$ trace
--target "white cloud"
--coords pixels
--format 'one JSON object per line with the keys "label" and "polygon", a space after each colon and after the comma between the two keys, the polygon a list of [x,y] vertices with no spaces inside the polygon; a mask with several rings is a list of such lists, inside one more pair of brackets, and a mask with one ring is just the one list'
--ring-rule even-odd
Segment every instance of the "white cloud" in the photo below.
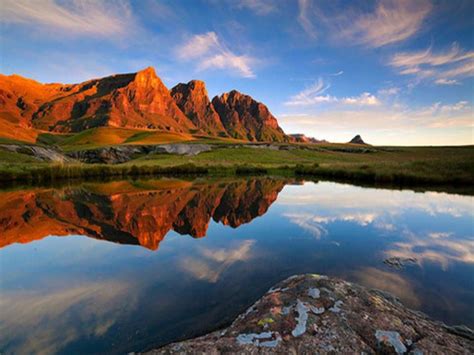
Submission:
{"label": "white cloud", "polygon": [[435,79],[435,83],[439,85],[460,85],[460,84],[457,80],[453,79],[447,79],[441,78],[436,80]]}
{"label": "white cloud", "polygon": [[324,103],[337,103],[349,105],[370,106],[379,105],[380,101],[373,95],[367,92],[365,92],[358,96],[354,97],[345,97],[339,98],[329,95],[320,95],[330,88],[330,85],[326,83],[320,78],[311,85],[311,86],[307,88],[295,95],[291,96],[289,100],[283,103],[288,106],[309,106]]}
{"label": "white cloud", "polygon": [[310,37],[314,38],[318,37],[314,27],[312,22],[310,19],[310,13],[311,0],[298,0],[299,9],[298,20],[298,21],[305,31]]}
{"label": "white cloud", "polygon": [[415,1],[409,0],[385,0],[379,2],[374,13],[361,16],[355,23],[352,33],[349,32],[349,37],[355,39],[360,36],[360,41],[372,47],[378,47],[393,43],[400,42],[411,37],[420,29],[424,19],[428,15],[431,10],[431,6],[430,2],[422,0]]}
{"label": "white cloud", "polygon": [[396,87],[388,87],[390,88],[386,88],[378,90],[378,94],[380,95],[387,96],[397,95],[400,91],[400,88]]}
{"label": "white cloud", "polygon": [[207,32],[207,33],[195,35],[183,44],[176,48],[176,53],[179,59],[186,61],[194,60],[197,61],[197,70],[218,69],[228,69],[246,78],[254,78],[255,76],[251,66],[256,60],[248,55],[237,55],[226,47],[219,39],[218,35],[214,32]]}
{"label": "white cloud", "polygon": [[473,112],[474,108],[471,102],[462,100],[454,103],[439,103],[417,108],[410,108],[397,103],[391,104],[383,103],[371,106],[335,105],[328,107],[301,105],[296,106],[288,105],[289,108],[299,108],[300,112],[279,114],[279,121],[285,132],[304,132],[308,135],[323,137],[331,141],[345,142],[357,133],[362,135],[365,140],[374,144],[435,145],[448,145],[473,144],[472,131],[474,125]]}
{"label": "white cloud", "polygon": [[236,4],[238,8],[247,8],[255,12],[256,14],[261,15],[266,15],[274,11],[275,9],[275,3],[271,0],[239,0]]}
{"label": "white cloud", "polygon": [[377,97],[367,92],[365,92],[360,95],[356,97],[350,97],[342,98],[340,101],[346,104],[352,105],[369,106],[373,106],[380,105],[380,102]]}
{"label": "white cloud", "polygon": [[474,51],[463,51],[456,42],[451,47],[448,51],[433,53],[431,47],[423,51],[405,52],[395,54],[390,60],[388,64],[393,67],[398,69],[400,74],[405,75],[415,75],[421,79],[427,78],[434,79],[436,84],[443,85],[454,85],[459,83],[453,78],[460,78],[474,76]]}
{"label": "white cloud", "polygon": [[128,1],[116,0],[105,3],[101,1],[77,0],[66,2],[61,2],[53,0],[34,1],[20,0],[3,0],[1,5],[0,18],[0,22],[9,23],[18,23],[30,26],[36,26],[52,32],[71,35],[85,35],[106,37],[126,35],[134,25],[134,22],[130,5]]}
{"label": "white cloud", "polygon": [[373,47],[378,47],[403,41],[415,35],[420,29],[425,19],[431,11],[431,3],[427,0],[412,1],[408,0],[382,0],[377,2],[373,11],[369,12],[363,12],[357,8],[348,6],[348,2],[342,2],[337,6],[332,6],[329,10],[317,5],[310,0],[299,0],[299,8],[298,21],[308,35],[314,38],[316,37],[315,22],[320,26],[320,31],[326,30],[328,37],[344,40],[344,44],[361,44]]}
{"label": "white cloud", "polygon": [[339,76],[343,74],[345,72],[341,70],[335,73],[329,75],[333,76]]}

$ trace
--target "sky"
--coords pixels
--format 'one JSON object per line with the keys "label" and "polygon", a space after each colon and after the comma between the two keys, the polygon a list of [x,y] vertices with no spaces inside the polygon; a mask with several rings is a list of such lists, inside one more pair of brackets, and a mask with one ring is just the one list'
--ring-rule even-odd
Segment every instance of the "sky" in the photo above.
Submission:
{"label": "sky", "polygon": [[382,0],[378,1],[298,0],[148,0],[137,1],[117,0],[93,1],[83,0],[2,0],[0,4],[0,73],[17,74],[43,82],[73,83],[117,73],[133,72],[152,65],[169,89],[178,83],[198,79],[205,80],[210,97],[235,89],[265,103],[287,133],[300,133],[334,142],[346,142],[359,133],[367,143],[393,145],[452,145],[473,144],[474,62],[474,0]]}

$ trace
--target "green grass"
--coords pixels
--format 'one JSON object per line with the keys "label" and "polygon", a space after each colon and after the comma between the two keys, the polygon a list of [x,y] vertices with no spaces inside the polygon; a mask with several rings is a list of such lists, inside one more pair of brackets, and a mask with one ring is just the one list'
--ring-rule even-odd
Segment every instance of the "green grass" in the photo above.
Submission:
{"label": "green grass", "polygon": [[[474,147],[368,147],[336,144],[316,145],[308,145],[301,149],[295,145],[296,149],[280,150],[231,145],[220,142],[212,151],[202,153],[196,156],[182,156],[170,154],[159,154],[140,156],[128,163],[116,165],[103,165],[75,164],[63,166],[38,162],[32,157],[26,154],[12,153],[0,150],[0,180],[5,181],[15,180],[30,181],[75,178],[89,178],[107,176],[178,174],[245,175],[271,174],[304,176],[312,179],[317,178],[339,179],[369,183],[408,185],[433,185],[474,186]],[[134,141],[148,138],[147,134],[136,132],[127,139]],[[87,134],[67,138],[61,143],[82,140],[88,135]]]}

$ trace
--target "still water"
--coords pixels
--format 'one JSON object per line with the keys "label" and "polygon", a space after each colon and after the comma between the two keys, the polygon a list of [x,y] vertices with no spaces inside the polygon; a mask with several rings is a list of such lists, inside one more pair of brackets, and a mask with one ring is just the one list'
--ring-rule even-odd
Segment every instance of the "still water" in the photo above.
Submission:
{"label": "still water", "polygon": [[[0,192],[0,353],[120,353],[145,350],[176,340],[197,335],[227,324],[278,281],[291,275],[301,273],[328,274],[394,293],[405,304],[449,324],[474,325],[474,264],[473,197],[432,192],[420,193],[359,187],[329,182],[304,182],[265,178],[246,180],[233,179],[184,181],[172,180],[125,181],[54,188],[37,188]],[[415,258],[401,268],[383,262],[390,257]]]}

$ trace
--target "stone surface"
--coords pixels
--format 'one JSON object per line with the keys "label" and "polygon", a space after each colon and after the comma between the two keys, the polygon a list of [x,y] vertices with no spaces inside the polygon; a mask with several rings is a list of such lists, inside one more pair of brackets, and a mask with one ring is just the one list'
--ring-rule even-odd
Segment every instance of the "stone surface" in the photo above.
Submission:
{"label": "stone surface", "polygon": [[231,324],[228,328],[194,339],[172,344],[150,352],[150,354],[212,354],[229,353],[252,354],[312,354],[316,353],[401,354],[474,354],[474,343],[471,337],[472,331],[464,327],[447,327],[418,312],[406,308],[396,298],[378,290],[371,290],[355,284],[323,276],[310,274],[290,277],[274,287]]}

